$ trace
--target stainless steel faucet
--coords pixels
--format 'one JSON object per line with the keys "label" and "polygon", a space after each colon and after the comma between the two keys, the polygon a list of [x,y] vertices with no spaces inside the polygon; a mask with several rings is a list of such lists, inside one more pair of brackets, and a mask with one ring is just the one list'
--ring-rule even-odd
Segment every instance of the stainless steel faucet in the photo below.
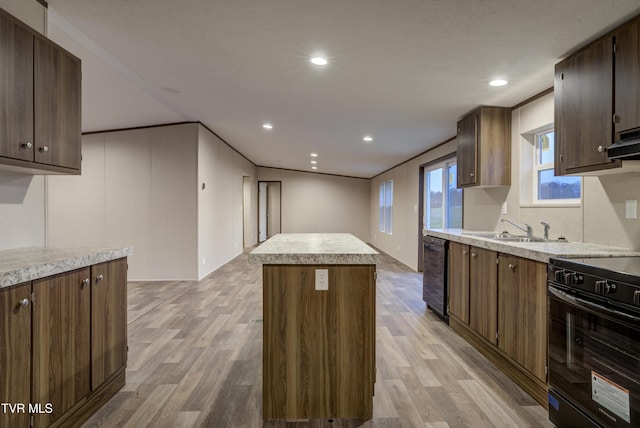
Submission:
{"label": "stainless steel faucet", "polygon": [[533,228],[529,224],[525,223],[522,224],[527,228],[524,228],[517,224],[505,218],[501,218],[501,222],[507,222],[513,226],[526,233],[528,238],[533,236]]}
{"label": "stainless steel faucet", "polygon": [[548,240],[549,238],[549,233],[550,225],[547,223],[543,221],[539,222],[544,226],[544,234],[543,236],[545,240]]}

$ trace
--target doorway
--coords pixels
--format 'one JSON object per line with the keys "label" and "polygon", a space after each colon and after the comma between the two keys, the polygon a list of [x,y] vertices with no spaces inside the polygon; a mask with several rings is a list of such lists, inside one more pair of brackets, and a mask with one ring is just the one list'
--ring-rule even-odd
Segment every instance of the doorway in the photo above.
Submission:
{"label": "doorway", "polygon": [[250,247],[255,244],[254,232],[252,229],[251,216],[251,212],[252,208],[251,199],[252,186],[251,177],[245,175],[243,178],[243,205],[242,203],[243,211],[243,247],[245,248]]}
{"label": "doorway", "polygon": [[258,242],[263,242],[276,234],[281,233],[281,181],[258,181]]}

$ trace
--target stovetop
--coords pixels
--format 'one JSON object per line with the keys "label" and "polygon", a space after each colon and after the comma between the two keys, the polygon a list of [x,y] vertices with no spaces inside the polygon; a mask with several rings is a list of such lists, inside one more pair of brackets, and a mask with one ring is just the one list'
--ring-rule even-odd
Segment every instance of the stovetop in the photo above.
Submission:
{"label": "stovetop", "polygon": [[551,259],[549,264],[582,273],[604,277],[614,280],[622,281],[634,284],[640,285],[640,257],[604,257],[600,258],[587,258],[565,259]]}
{"label": "stovetop", "polygon": [[630,305],[634,308],[640,309],[640,257],[602,257],[604,258],[550,259],[548,270],[548,280],[572,290],[598,296],[612,302],[619,302]]}

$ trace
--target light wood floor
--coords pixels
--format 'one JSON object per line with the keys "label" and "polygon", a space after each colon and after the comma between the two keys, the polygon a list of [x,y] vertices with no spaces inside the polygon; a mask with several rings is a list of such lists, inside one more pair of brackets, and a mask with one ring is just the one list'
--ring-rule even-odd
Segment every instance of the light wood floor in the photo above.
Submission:
{"label": "light wood floor", "polygon": [[305,422],[273,421],[263,424],[261,417],[262,389],[262,313],[261,266],[250,265],[244,253],[200,282],[129,282],[128,302],[129,352],[126,386],[86,423],[85,427],[248,427],[405,427],[551,427],[544,410],[426,308],[421,298],[421,275],[383,254],[378,267],[377,296],[377,378],[373,420],[368,421],[320,420]]}

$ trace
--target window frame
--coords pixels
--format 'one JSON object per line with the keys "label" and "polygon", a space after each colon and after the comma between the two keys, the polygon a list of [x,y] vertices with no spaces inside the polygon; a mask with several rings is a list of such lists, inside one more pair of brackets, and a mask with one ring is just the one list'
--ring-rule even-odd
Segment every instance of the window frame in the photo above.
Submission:
{"label": "window frame", "polygon": [[553,132],[554,134],[554,149],[555,147],[555,128],[553,124],[549,126],[541,128],[532,133],[533,139],[532,150],[533,148],[532,159],[532,173],[531,182],[532,186],[531,201],[534,206],[558,206],[562,205],[577,206],[581,205],[583,189],[583,181],[580,177],[580,198],[550,199],[540,199],[539,178],[539,172],[549,170],[555,171],[554,159],[543,164],[539,162],[539,152],[541,136]]}
{"label": "window frame", "polygon": [[[443,171],[441,179],[442,185],[442,228],[462,228],[463,215],[460,220],[462,224],[453,226],[450,223],[451,211],[450,211],[448,190],[451,183],[449,179],[449,171],[452,165],[456,165],[456,171],[458,166],[456,156],[452,156],[423,166],[422,171],[422,178],[424,186],[422,198],[423,204],[422,210],[423,212],[422,225],[424,229],[434,228],[430,225],[428,227],[430,207],[427,206],[429,199],[426,193],[429,191],[428,180],[428,173],[439,169]],[[462,192],[462,188],[457,190]],[[462,212],[464,211],[464,207],[462,207]]]}
{"label": "window frame", "polygon": [[379,188],[379,231],[391,235],[393,234],[393,179],[382,181]]}

